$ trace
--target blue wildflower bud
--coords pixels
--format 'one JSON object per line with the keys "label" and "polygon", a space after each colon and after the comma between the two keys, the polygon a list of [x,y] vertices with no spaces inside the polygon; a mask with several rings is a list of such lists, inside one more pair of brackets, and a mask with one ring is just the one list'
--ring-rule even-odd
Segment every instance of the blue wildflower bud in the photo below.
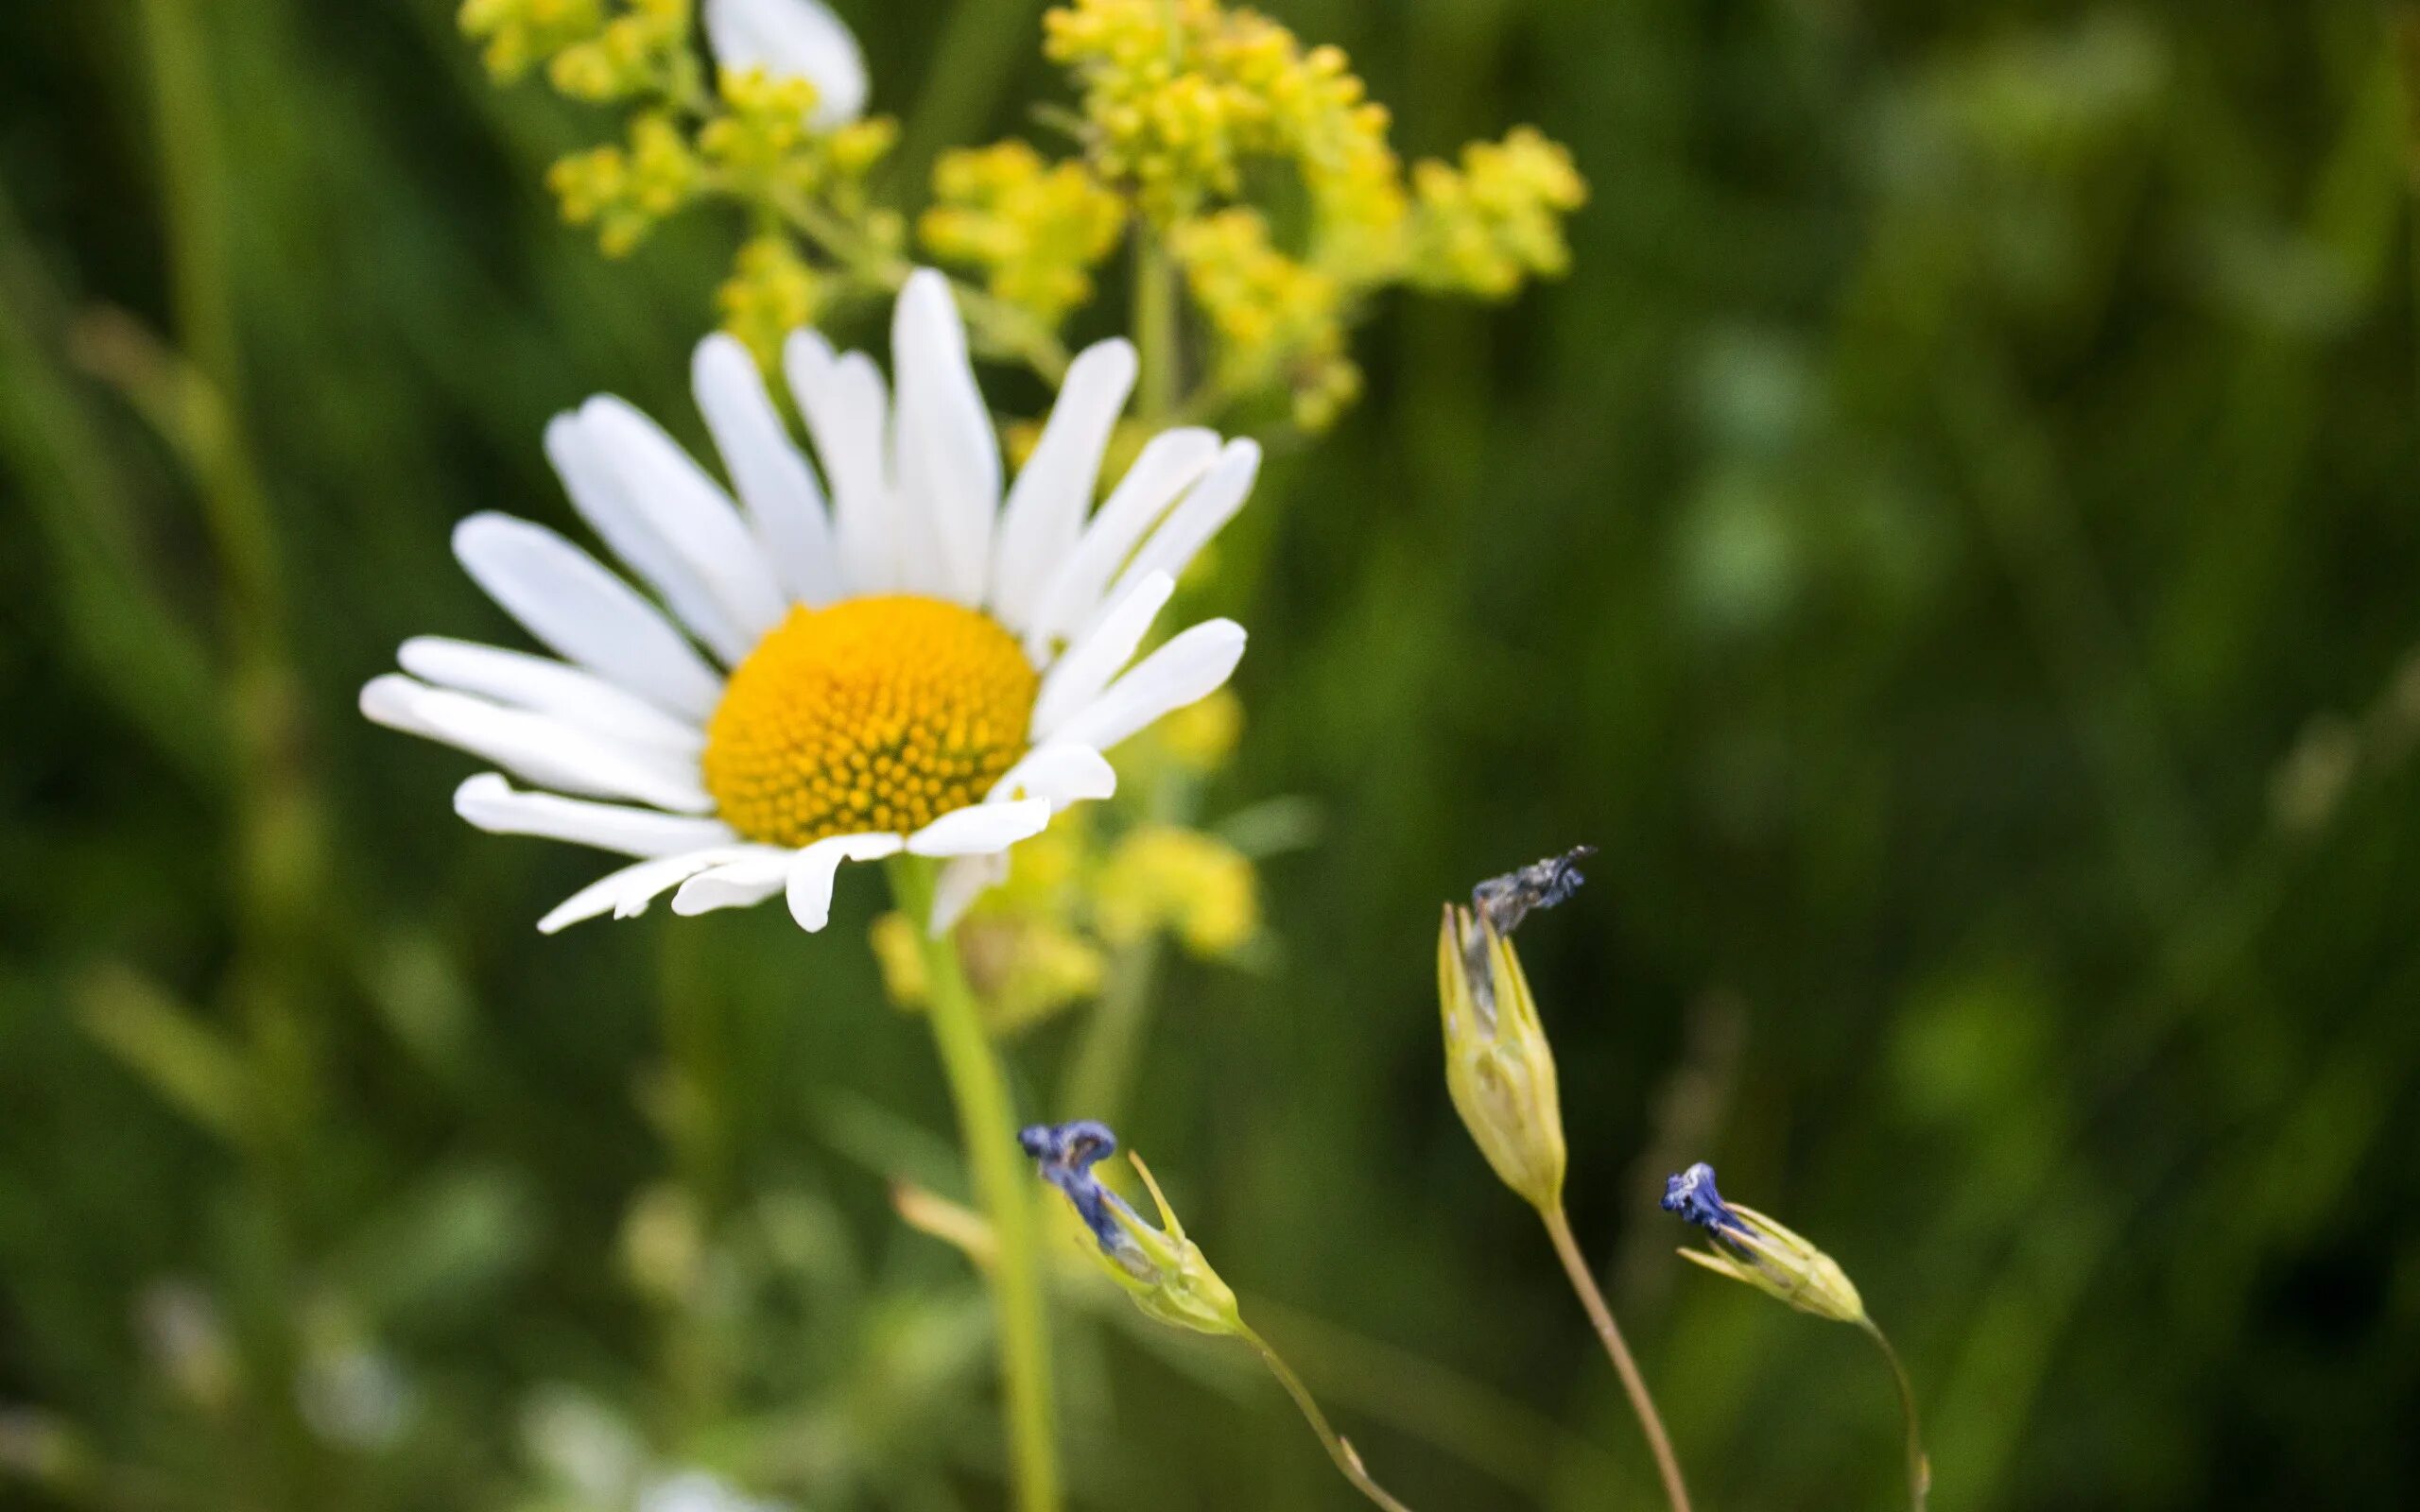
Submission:
{"label": "blue wildflower bud", "polygon": [[1796,1309],[1814,1315],[1871,1328],[1860,1296],[1837,1263],[1794,1231],[1753,1209],[1724,1200],[1718,1192],[1711,1164],[1699,1162],[1668,1178],[1662,1208],[1706,1230],[1713,1248],[1706,1250],[1682,1248],[1681,1256],[1705,1268],[1749,1284]]}
{"label": "blue wildflower bud", "polygon": [[1478,885],[1468,910],[1448,903],[1444,910],[1438,949],[1439,988],[1449,1092],[1461,1117],[1501,1180],[1542,1211],[1558,1208],[1567,1161],[1555,1064],[1521,966],[1508,936],[1530,911],[1564,901],[1582,880],[1576,862],[1592,852],[1584,847]]}
{"label": "blue wildflower bud", "polygon": [[1184,1232],[1143,1160],[1130,1153],[1127,1158],[1150,1192],[1161,1218],[1159,1227],[1145,1219],[1094,1174],[1093,1167],[1117,1151],[1117,1141],[1106,1125],[1087,1120],[1054,1125],[1032,1125],[1019,1132],[1020,1146],[1036,1160],[1041,1175],[1065,1196],[1093,1237],[1105,1272],[1130,1295],[1143,1313],[1163,1322],[1206,1333],[1247,1336],[1235,1296]]}

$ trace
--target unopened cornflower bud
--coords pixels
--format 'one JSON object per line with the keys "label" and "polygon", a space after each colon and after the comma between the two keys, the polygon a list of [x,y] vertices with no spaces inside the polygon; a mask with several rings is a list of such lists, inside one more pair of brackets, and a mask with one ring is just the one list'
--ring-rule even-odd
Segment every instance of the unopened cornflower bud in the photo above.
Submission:
{"label": "unopened cornflower bud", "polygon": [[1446,904],[1438,943],[1439,986],[1448,1088],[1457,1110],[1500,1179],[1543,1212],[1559,1208],[1566,1160],[1555,1062],[1517,955],[1507,936],[1531,910],[1563,902],[1582,881],[1575,863],[1590,852],[1585,847],[1478,885],[1470,910]]}
{"label": "unopened cornflower bud", "polygon": [[1042,1176],[1064,1194],[1095,1239],[1104,1273],[1127,1291],[1141,1311],[1160,1321],[1209,1334],[1247,1336],[1235,1294],[1211,1267],[1198,1246],[1189,1240],[1142,1160],[1129,1157],[1157,1206],[1162,1226],[1151,1225],[1093,1174],[1094,1166],[1118,1150],[1115,1136],[1104,1124],[1087,1120],[1054,1125],[1032,1125],[1019,1132],[1020,1145],[1036,1160]]}
{"label": "unopened cornflower bud", "polygon": [[1682,1249],[1681,1256],[1707,1269],[1741,1280],[1800,1311],[1829,1319],[1870,1327],[1860,1296],[1837,1263],[1796,1232],[1753,1209],[1722,1199],[1716,1188],[1713,1167],[1700,1161],[1668,1178],[1663,1208],[1705,1229],[1714,1247],[1710,1250]]}

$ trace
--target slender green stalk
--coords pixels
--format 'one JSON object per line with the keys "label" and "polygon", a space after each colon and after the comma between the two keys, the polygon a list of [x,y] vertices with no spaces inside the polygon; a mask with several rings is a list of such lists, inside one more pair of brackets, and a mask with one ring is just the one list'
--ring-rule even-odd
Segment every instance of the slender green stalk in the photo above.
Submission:
{"label": "slender green stalk", "polygon": [[1240,1335],[1257,1353],[1304,1415],[1343,1476],[1371,1502],[1392,1512],[1409,1512],[1409,1508],[1373,1480],[1351,1444],[1336,1432],[1303,1382],[1273,1349],[1248,1326]]}
{"label": "slender green stalk", "polygon": [[1559,1200],[1551,1209],[1540,1208],[1541,1215],[1571,1283],[1615,1366],[1647,1438],[1673,1512],[1689,1512],[1690,1505],[1678,1462],[1660,1418],[1624,1338],[1572,1233],[1566,1215]]}
{"label": "slender green stalk", "polygon": [[1015,1503],[1021,1512],[1058,1512],[1063,1503],[1052,1403],[1051,1366],[1032,1189],[1014,1141],[1016,1125],[1007,1077],[949,936],[933,937],[920,926],[930,914],[934,884],[932,862],[905,856],[891,863],[890,874],[896,902],[918,924],[929,983],[927,1014],[957,1109],[975,1194],[995,1237],[995,1260],[987,1274],[994,1304]]}
{"label": "slender green stalk", "polygon": [[1137,224],[1134,234],[1135,268],[1132,324],[1140,369],[1134,418],[1148,428],[1165,423],[1178,408],[1182,372],[1181,334],[1176,268],[1165,247],[1147,224]]}
{"label": "slender green stalk", "polygon": [[1898,1355],[1879,1328],[1869,1319],[1862,1324],[1863,1331],[1873,1339],[1890,1366],[1899,1396],[1906,1435],[1906,1473],[1912,1512],[1926,1512],[1930,1482],[1929,1462],[1922,1444],[1918,1410],[1911,1382]]}
{"label": "slender green stalk", "polygon": [[1115,1125],[1122,1113],[1148,1031],[1161,944],[1155,936],[1135,942],[1117,953],[1112,964],[1106,991],[1087,1015],[1063,1082],[1059,1107],[1062,1117],[1097,1119]]}
{"label": "slender green stalk", "polygon": [[[959,279],[950,280],[957,303],[977,339],[988,348],[1015,357],[1054,386],[1063,379],[1069,361],[1065,347],[1052,330],[1029,313]],[[784,195],[772,200],[773,208],[793,231],[865,282],[895,292],[915,269],[911,262],[876,245],[849,220],[803,196]]]}

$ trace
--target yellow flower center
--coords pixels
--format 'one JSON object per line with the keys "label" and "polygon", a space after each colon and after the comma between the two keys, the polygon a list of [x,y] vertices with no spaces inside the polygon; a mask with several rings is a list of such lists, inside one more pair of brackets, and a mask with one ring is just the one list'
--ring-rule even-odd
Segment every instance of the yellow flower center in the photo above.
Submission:
{"label": "yellow flower center", "polygon": [[926,596],[859,597],[819,610],[797,607],[735,668],[707,727],[701,773],[724,820],[751,840],[794,847],[834,835],[872,832],[908,833],[948,812],[977,802],[1024,752],[1039,677],[1011,635],[981,612]]}

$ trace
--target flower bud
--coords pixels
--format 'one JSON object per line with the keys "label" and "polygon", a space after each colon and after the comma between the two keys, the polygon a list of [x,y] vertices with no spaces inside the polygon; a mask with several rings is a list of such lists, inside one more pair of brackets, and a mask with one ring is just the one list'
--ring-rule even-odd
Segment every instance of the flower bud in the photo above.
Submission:
{"label": "flower bud", "polygon": [[1144,1314],[1165,1323],[1209,1334],[1240,1335],[1245,1332],[1235,1295],[1186,1235],[1141,1159],[1128,1156],[1151,1195],[1164,1227],[1153,1227],[1091,1172],[1093,1166],[1117,1150],[1115,1135],[1103,1125],[1090,1120],[1057,1125],[1034,1125],[1020,1132],[1020,1144],[1037,1161],[1042,1176],[1062,1191],[1095,1237],[1102,1271],[1125,1290]]}
{"label": "flower bud", "polygon": [[1754,1210],[1724,1200],[1716,1190],[1713,1167],[1701,1161],[1669,1177],[1662,1207],[1706,1229],[1714,1247],[1710,1250],[1681,1249],[1681,1256],[1709,1270],[1743,1281],[1802,1312],[1838,1321],[1870,1327],[1859,1293],[1836,1262],[1797,1233]]}
{"label": "flower bud", "polygon": [[1589,852],[1584,848],[1480,884],[1473,892],[1473,908],[1446,904],[1438,941],[1439,988],[1448,1089],[1459,1114],[1501,1180],[1542,1211],[1559,1205],[1566,1162],[1555,1063],[1517,955],[1507,936],[1529,911],[1563,902],[1581,882],[1575,862]]}

